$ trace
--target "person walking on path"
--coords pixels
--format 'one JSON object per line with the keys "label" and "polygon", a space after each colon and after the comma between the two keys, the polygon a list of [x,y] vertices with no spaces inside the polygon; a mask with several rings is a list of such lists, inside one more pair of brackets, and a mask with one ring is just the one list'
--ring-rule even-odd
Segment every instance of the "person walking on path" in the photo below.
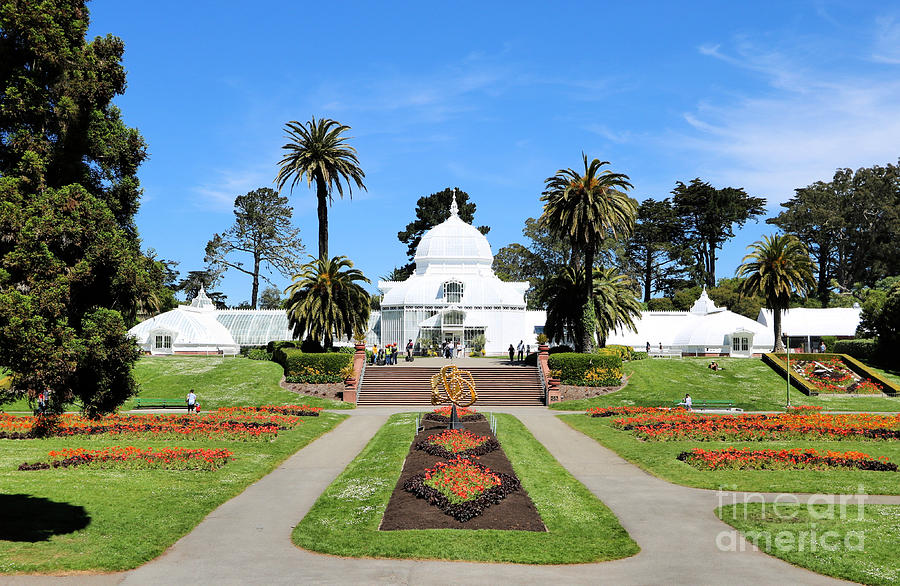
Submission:
{"label": "person walking on path", "polygon": [[510,363],[513,363],[515,355],[515,349],[512,343],[509,346],[508,350],[509,358]]}
{"label": "person walking on path", "polygon": [[524,344],[523,340],[520,340],[517,347],[518,361],[523,363],[524,359]]}
{"label": "person walking on path", "polygon": [[194,391],[194,389],[190,389],[186,397],[186,400],[188,408],[188,412],[190,413],[195,411],[195,406],[197,401],[197,397]]}

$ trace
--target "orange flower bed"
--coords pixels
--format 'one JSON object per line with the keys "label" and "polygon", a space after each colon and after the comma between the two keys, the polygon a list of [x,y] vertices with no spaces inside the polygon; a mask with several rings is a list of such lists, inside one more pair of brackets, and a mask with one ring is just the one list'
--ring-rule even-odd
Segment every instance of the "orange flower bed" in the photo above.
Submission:
{"label": "orange flower bed", "polygon": [[233,455],[231,451],[223,449],[151,448],[144,449],[115,446],[97,450],[90,450],[82,448],[50,451],[48,460],[44,462],[24,463],[17,469],[22,470],[34,470],[89,465],[106,468],[191,470],[216,470],[229,461]]}
{"label": "orange flower bed", "polygon": [[755,450],[747,448],[730,448],[715,450],[707,450],[697,448],[689,452],[683,452],[676,458],[702,470],[793,470],[800,469],[827,470],[847,468],[875,471],[898,471],[897,465],[888,461],[885,457],[875,458],[863,453],[850,451],[846,452],[829,451],[822,453],[812,449],[768,450]]}

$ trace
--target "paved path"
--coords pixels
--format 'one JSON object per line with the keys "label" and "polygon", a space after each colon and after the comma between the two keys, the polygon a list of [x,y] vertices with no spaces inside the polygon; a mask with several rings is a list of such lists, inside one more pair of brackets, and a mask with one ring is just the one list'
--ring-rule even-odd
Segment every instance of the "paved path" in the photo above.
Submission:
{"label": "paved path", "polygon": [[[350,418],[284,462],[280,467],[210,514],[195,530],[172,546],[163,556],[133,571],[117,574],[52,578],[41,576],[8,577],[2,583],[144,584],[353,583],[453,583],[494,584],[500,581],[527,583],[561,582],[579,584],[610,582],[625,584],[683,583],[687,584],[756,583],[833,584],[840,583],[752,550],[712,513],[720,503],[718,492],[676,486],[645,473],[566,425],[544,408],[510,408],[559,461],[616,513],[622,524],[643,549],[636,557],[612,562],[566,566],[539,566],[394,560],[350,559],[315,554],[295,548],[290,541],[291,529],[306,514],[318,496],[369,441],[394,408],[355,409]],[[739,551],[721,551],[715,540],[722,532],[733,541]],[[869,502],[900,503],[900,497],[872,498]]]}

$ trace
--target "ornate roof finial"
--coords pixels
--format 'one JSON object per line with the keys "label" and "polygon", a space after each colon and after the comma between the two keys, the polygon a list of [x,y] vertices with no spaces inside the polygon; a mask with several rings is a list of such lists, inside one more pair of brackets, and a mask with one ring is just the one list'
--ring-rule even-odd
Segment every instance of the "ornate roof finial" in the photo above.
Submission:
{"label": "ornate roof finial", "polygon": [[458,215],[459,210],[457,200],[457,196],[458,188],[454,188],[454,191],[450,208],[450,213],[452,217]]}

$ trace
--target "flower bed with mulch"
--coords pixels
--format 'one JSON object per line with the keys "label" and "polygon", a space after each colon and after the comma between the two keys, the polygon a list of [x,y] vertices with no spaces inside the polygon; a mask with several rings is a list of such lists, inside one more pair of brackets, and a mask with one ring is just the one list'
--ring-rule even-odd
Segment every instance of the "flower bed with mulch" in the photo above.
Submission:
{"label": "flower bed with mulch", "polygon": [[840,356],[828,356],[820,359],[812,360],[801,359],[791,363],[791,370],[794,375],[803,378],[821,393],[850,394],[881,394],[883,390],[882,385],[870,379],[862,377],[847,366]]}
{"label": "flower bed with mulch", "polygon": [[900,440],[900,415],[806,413],[723,415],[703,415],[691,412],[674,411],[640,414],[613,420],[613,424],[616,428],[632,432],[642,440],[665,441],[694,440],[699,441],[786,441],[802,439],[813,440]]}
{"label": "flower bed with mulch", "polygon": [[[449,423],[451,416],[452,406],[443,406],[435,409],[422,418],[426,421],[432,421],[442,423]],[[485,419],[481,413],[477,413],[474,408],[457,408],[457,416],[460,422],[469,422],[484,421]]]}
{"label": "flower bed with mulch", "polygon": [[[425,429],[417,434],[410,447],[400,476],[387,505],[380,527],[381,531],[416,529],[440,529],[445,528],[547,531],[531,499],[519,482],[510,462],[486,421],[482,420],[466,423],[466,434],[448,434],[445,424],[427,418],[423,420]],[[439,445],[449,443],[460,448],[476,441],[475,450],[496,442],[498,446],[478,457],[472,455],[466,458],[437,456],[417,447],[422,444]]]}
{"label": "flower bed with mulch", "polygon": [[682,452],[676,458],[702,470],[797,470],[806,469],[816,470],[853,469],[896,472],[899,467],[885,457],[875,458],[860,452],[839,452],[829,451],[821,453],[813,449],[761,450],[733,448],[710,450],[696,448],[689,452]]}
{"label": "flower bed with mulch", "polygon": [[90,450],[82,448],[50,451],[46,461],[30,463],[24,463],[17,468],[21,471],[41,470],[89,465],[102,468],[146,469],[189,470],[216,470],[229,461],[233,455],[231,451],[223,449],[150,448],[142,449],[129,446],[125,447],[114,446],[97,450]]}
{"label": "flower bed with mulch", "polygon": [[479,436],[467,430],[448,430],[439,434],[435,434],[424,440],[415,443],[414,448],[435,456],[443,458],[450,458],[461,457],[465,458],[481,456],[499,448],[500,446],[497,440],[488,436]]}

